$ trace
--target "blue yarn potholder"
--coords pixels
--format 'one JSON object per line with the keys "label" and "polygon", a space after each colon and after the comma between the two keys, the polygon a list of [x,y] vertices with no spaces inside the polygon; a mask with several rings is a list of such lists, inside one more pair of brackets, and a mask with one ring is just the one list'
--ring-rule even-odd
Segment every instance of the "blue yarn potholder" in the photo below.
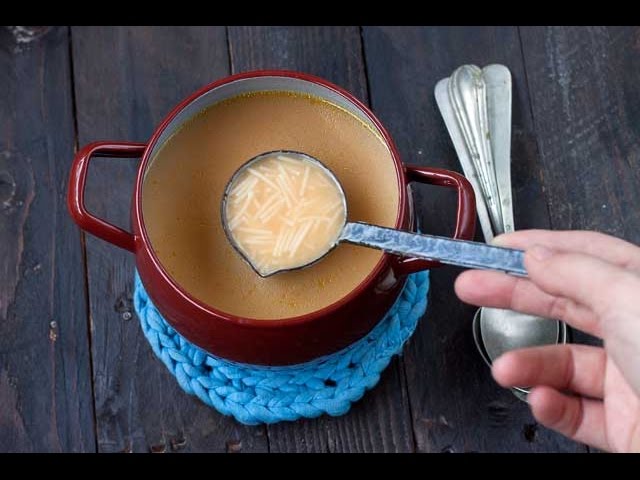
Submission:
{"label": "blue yarn potholder", "polygon": [[174,330],[164,319],[148,297],[137,272],[135,276],[134,304],[142,329],[154,352],[176,378],[182,389],[225,415],[230,415],[243,424],[251,425],[318,417],[325,413],[334,416],[344,415],[350,408],[352,403],[360,399],[366,391],[374,387],[393,356],[400,353],[404,344],[414,331],[418,321],[426,311],[430,275],[426,271],[410,275],[399,298],[383,319],[368,335],[341,351],[303,364],[275,367],[241,364],[213,356],[190,343]]}

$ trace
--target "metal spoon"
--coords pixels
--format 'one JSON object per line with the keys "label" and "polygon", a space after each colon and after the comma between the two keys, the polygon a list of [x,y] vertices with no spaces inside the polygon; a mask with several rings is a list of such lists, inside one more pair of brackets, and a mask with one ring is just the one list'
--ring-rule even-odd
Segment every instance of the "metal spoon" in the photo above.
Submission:
{"label": "metal spoon", "polygon": [[[480,328],[480,321],[479,319],[482,309],[478,309],[475,314],[472,323],[472,331],[475,343],[482,358],[490,368],[492,365],[492,360],[488,353],[485,349]],[[528,389],[518,387],[514,387],[510,389],[514,395],[522,401],[526,401],[526,397],[528,393]]]}
{"label": "metal spoon", "polygon": [[[482,243],[459,240],[429,235],[419,234],[358,222],[347,222],[347,205],[345,193],[339,181],[330,169],[321,162],[310,155],[300,152],[282,150],[263,153],[251,159],[238,169],[227,184],[223,197],[221,214],[224,231],[232,245],[261,277],[267,277],[283,271],[305,268],[326,256],[340,241],[382,250],[397,255],[433,260],[448,264],[470,268],[496,270],[520,276],[527,276],[523,263],[523,252],[519,250],[494,246]],[[281,156],[304,162],[314,162],[332,180],[342,200],[345,223],[330,245],[318,252],[316,257],[305,263],[294,267],[266,271],[257,267],[250,256],[242,250],[229,226],[226,204],[237,179],[241,177],[248,168],[265,159]]]}
{"label": "metal spoon", "polygon": [[[504,65],[490,65],[481,69],[474,65],[462,65],[448,78],[443,79],[436,85],[435,96],[465,173],[474,187],[480,223],[487,243],[496,235],[514,231],[510,165],[511,109],[511,74]],[[483,358],[488,364],[507,351],[519,348],[566,342],[566,325],[558,321],[511,311],[491,308],[480,308],[474,316],[473,327],[474,340]],[[528,392],[527,388],[514,387],[513,391],[521,400]]]}

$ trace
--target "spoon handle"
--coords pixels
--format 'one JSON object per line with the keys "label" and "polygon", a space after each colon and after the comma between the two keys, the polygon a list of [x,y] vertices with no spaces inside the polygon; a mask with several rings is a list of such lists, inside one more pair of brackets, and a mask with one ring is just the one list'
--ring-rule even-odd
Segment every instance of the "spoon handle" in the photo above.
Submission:
{"label": "spoon handle", "polygon": [[487,110],[489,123],[490,141],[494,162],[495,174],[500,201],[500,209],[502,216],[502,229],[495,232],[496,234],[514,232],[514,221],[511,176],[511,122],[512,86],[511,75],[507,67],[497,64],[493,64],[483,67],[483,79],[486,85]]}
{"label": "spoon handle", "polygon": [[446,264],[478,269],[498,270],[518,276],[528,276],[523,263],[524,251],[493,246],[487,244],[408,232],[357,222],[350,222],[345,225],[340,240],[350,243],[378,249],[400,256],[407,256],[439,261]]}

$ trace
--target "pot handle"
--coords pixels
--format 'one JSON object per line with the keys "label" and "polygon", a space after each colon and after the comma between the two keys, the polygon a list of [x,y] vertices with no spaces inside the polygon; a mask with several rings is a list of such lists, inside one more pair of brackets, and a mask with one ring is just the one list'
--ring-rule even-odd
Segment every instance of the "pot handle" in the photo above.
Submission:
{"label": "pot handle", "polygon": [[[455,232],[452,238],[467,240],[472,240],[475,234],[476,218],[476,208],[474,191],[469,181],[461,174],[448,170],[437,168],[406,165],[405,170],[408,181],[454,188],[458,191],[458,206]],[[436,267],[442,266],[441,262],[412,258],[404,258],[399,260],[394,270],[397,275],[404,275]]]}
{"label": "pot handle", "polygon": [[67,205],[71,215],[80,228],[108,242],[132,252],[135,250],[135,236],[131,233],[124,230],[93,215],[86,210],[84,199],[84,193],[89,164],[92,156],[103,156],[125,158],[142,157],[147,144],[127,142],[94,142],[83,147],[75,156],[70,173],[67,200]]}

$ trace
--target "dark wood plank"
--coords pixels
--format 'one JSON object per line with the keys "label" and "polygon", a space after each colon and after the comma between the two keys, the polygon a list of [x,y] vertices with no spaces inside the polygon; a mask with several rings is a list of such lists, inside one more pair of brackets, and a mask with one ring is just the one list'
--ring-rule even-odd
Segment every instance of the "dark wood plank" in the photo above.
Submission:
{"label": "dark wood plank", "polygon": [[[516,228],[550,227],[539,164],[517,29],[508,27],[388,28],[365,27],[363,35],[372,105],[394,137],[406,162],[461,170],[432,93],[437,81],[449,75],[458,66],[467,63],[479,64],[502,63],[511,68],[514,84],[512,150]],[[417,449],[423,451],[585,451],[584,447],[536,425],[526,405],[493,382],[473,343],[471,324],[474,308],[463,305],[454,295],[452,284],[459,270],[446,267],[433,272],[429,309],[405,352],[405,362]],[[455,196],[450,192],[421,187],[415,189],[417,210],[424,231],[448,235],[453,229]]]}
{"label": "dark wood plank", "polygon": [[[267,440],[264,427],[245,427],[218,413],[182,391],[160,361],[156,359],[142,333],[132,307],[134,261],[132,255],[87,235],[87,257],[92,328],[98,447],[100,451],[267,451]],[[170,108],[195,89],[228,73],[228,56],[225,28],[132,27],[120,28],[88,28],[72,29],[75,89],[77,101],[79,138],[81,144],[98,139],[135,140],[144,142]],[[98,215],[128,227],[131,192],[137,166],[137,160],[101,160],[94,163],[87,189],[90,209]]]}
{"label": "dark wood plank", "polygon": [[[637,83],[640,79],[640,65],[637,60],[640,43],[640,27],[559,27],[539,28],[521,27],[523,51],[540,156],[553,229],[584,229],[602,231],[640,244],[640,213],[636,207],[640,199],[640,95],[637,91]],[[576,331],[572,336],[577,343],[601,344],[600,340]]]}
{"label": "dark wood plank", "polygon": [[[640,214],[635,206],[640,199],[640,188],[637,181],[640,162],[640,98],[636,86],[640,76],[640,68],[636,59],[640,44],[640,27],[555,27],[541,28],[521,27],[522,45],[540,156],[552,226],[556,229],[585,229],[602,231],[640,244]],[[579,332],[574,332],[574,342],[600,344],[599,340]]]}
{"label": "dark wood plank", "polygon": [[66,211],[66,187],[68,172],[74,149],[74,136],[68,29],[64,27],[0,27],[0,193],[0,451],[34,451],[47,452],[70,451],[95,451],[95,445],[85,284],[81,238]]}
{"label": "dark wood plank", "polygon": [[559,27],[541,28],[521,27],[523,49],[538,142],[552,224],[555,229],[596,229],[640,244],[640,211],[637,207],[640,197],[640,93],[637,88],[640,77],[639,53],[640,49],[640,27]]}
{"label": "dark wood plank", "polygon": [[[229,27],[229,40],[233,72],[269,68],[280,68],[297,70],[318,75],[336,83],[349,90],[365,102],[368,96],[359,28],[355,27]],[[337,418],[324,417],[309,421],[280,424],[269,427],[270,451],[413,451],[413,441],[403,375],[398,361],[394,361],[382,377],[381,383],[360,402],[356,404],[348,415]]]}

